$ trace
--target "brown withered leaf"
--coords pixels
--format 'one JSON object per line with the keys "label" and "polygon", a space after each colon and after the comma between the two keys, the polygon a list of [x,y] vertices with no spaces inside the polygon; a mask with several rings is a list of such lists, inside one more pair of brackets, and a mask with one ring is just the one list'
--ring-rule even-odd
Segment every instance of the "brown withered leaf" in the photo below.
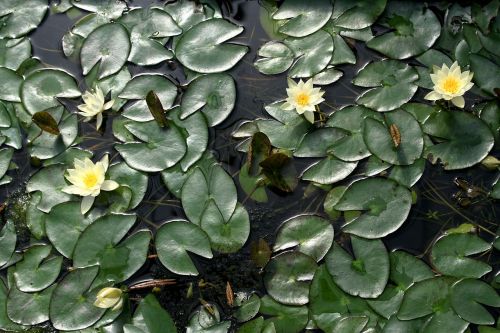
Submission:
{"label": "brown withered leaf", "polygon": [[165,112],[162,105],[160,100],[156,93],[153,91],[149,91],[146,97],[146,102],[148,106],[150,112],[153,116],[155,120],[161,128],[169,127],[168,126],[168,121],[165,115]]}
{"label": "brown withered leaf", "polygon": [[392,138],[394,145],[397,148],[401,143],[401,136],[400,132],[398,128],[395,124],[391,124],[389,128],[390,134]]}
{"label": "brown withered leaf", "polygon": [[45,111],[41,111],[36,113],[32,116],[32,118],[33,122],[43,131],[56,136],[60,134],[60,131],[58,127],[58,123],[57,122],[49,112]]}
{"label": "brown withered leaf", "polygon": [[271,255],[271,251],[270,247],[267,242],[263,239],[260,239],[257,241],[252,242],[250,251],[250,255],[251,259],[257,267],[262,268],[269,262]]}
{"label": "brown withered leaf", "polygon": [[234,294],[230,283],[227,280],[226,289],[226,299],[228,306],[233,307],[234,303]]}
{"label": "brown withered leaf", "polygon": [[283,153],[280,152],[272,154],[261,162],[259,164],[262,169],[262,173],[264,174],[271,185],[280,190],[286,192],[292,192],[297,184],[297,173],[291,158]]}

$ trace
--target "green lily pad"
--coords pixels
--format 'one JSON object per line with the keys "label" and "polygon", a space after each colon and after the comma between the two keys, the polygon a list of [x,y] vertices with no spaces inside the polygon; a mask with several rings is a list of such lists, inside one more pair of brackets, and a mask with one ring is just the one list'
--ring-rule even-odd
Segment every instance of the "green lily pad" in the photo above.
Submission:
{"label": "green lily pad", "polygon": [[317,216],[311,215],[302,215],[289,219],[283,223],[278,230],[275,243],[273,247],[273,252],[294,248],[298,251],[308,255],[319,262],[326,254],[332,245],[334,234],[333,226],[326,220]]}
{"label": "green lily pad", "polygon": [[451,289],[451,303],[453,308],[461,318],[471,323],[483,325],[491,325],[495,323],[495,319],[481,304],[487,305],[496,308],[500,307],[500,298],[495,289],[483,281],[471,279],[464,279],[453,285]]}
{"label": "green lily pad", "polygon": [[184,184],[182,190],[181,201],[186,215],[191,222],[199,225],[205,210],[208,204],[210,199],[212,199],[222,215],[224,221],[229,221],[235,210],[237,202],[237,194],[235,185],[230,175],[226,173],[222,167],[218,165],[214,165],[210,170],[206,170],[206,174],[200,167],[196,167]]}
{"label": "green lily pad", "polygon": [[344,179],[352,173],[357,166],[358,162],[346,162],[339,159],[333,156],[327,156],[326,158],[314,164],[305,170],[301,177],[304,181],[305,180],[320,184],[332,184],[340,181]]}
{"label": "green lily pad", "polygon": [[494,89],[500,87],[500,79],[497,77],[500,72],[500,66],[497,64],[480,55],[474,54],[470,54],[470,62],[471,70],[474,74],[474,81],[482,90],[491,95],[494,96],[496,95]]}
{"label": "green lily pad", "polygon": [[183,34],[176,45],[175,52],[176,56],[180,63],[189,69],[201,73],[214,73],[226,71],[238,63],[244,55],[248,52],[248,48],[244,46],[225,42],[243,32],[243,28],[223,19],[214,18],[197,24],[185,32]]}
{"label": "green lily pad", "polygon": [[260,313],[270,316],[265,322],[265,327],[272,323],[276,333],[299,333],[306,327],[308,320],[308,309],[304,306],[289,306],[283,305],[277,302],[267,295],[261,298],[261,304]]}
{"label": "green lily pad", "polygon": [[[371,153],[386,162],[396,165],[411,165],[421,157],[424,147],[424,140],[422,130],[416,119],[410,114],[403,110],[398,110],[384,113],[384,123],[373,119],[366,119],[363,132],[364,141]],[[392,132],[395,127],[397,134]]]}
{"label": "green lily pad", "polygon": [[181,119],[184,119],[197,111],[201,111],[205,116],[211,128],[219,124],[229,116],[234,107],[236,99],[236,88],[234,80],[230,75],[223,73],[221,74],[210,74],[199,77],[190,83],[182,98],[181,109]]}
{"label": "green lily pad", "polygon": [[57,285],[55,284],[42,291],[34,293],[26,293],[21,291],[14,286],[10,290],[7,301],[7,314],[12,321],[24,325],[36,325],[49,320],[49,305],[53,292]]}
{"label": "green lily pad", "polygon": [[16,70],[20,67],[23,62],[31,56],[31,44],[28,38],[24,38],[14,39],[0,39],[0,66],[5,67],[12,70]]}
{"label": "green lily pad", "polygon": [[149,333],[176,333],[177,331],[174,322],[168,313],[163,309],[154,295],[149,294],[140,302],[136,310],[132,319],[132,323],[140,332]]}
{"label": "green lily pad", "polygon": [[413,164],[405,166],[401,166],[397,165],[392,168],[387,178],[394,180],[400,184],[409,188],[416,184],[422,176],[425,168],[425,159],[421,158],[416,160]]}
{"label": "green lily pad", "polygon": [[183,220],[175,220],[164,224],[158,230],[156,234],[155,243],[156,248],[159,259],[164,266],[171,271],[177,274],[184,275],[198,275],[198,271],[187,252],[188,251],[209,259],[213,257],[210,246],[210,242],[208,237],[204,231],[196,225]]}
{"label": "green lily pad", "polygon": [[98,65],[99,69],[98,80],[118,72],[126,62],[130,52],[131,44],[127,30],[123,25],[116,23],[109,23],[100,26],[89,34],[83,43],[80,55],[81,63],[84,75],[88,74],[94,66]]}
{"label": "green lily pad", "polygon": [[158,96],[164,109],[170,109],[174,104],[177,94],[177,88],[175,84],[165,76],[156,74],[143,74],[135,76],[130,80],[119,94],[118,97],[122,99],[133,100],[138,100],[127,107],[123,113],[124,116],[135,121],[146,122],[154,119],[149,109],[145,100],[149,92],[152,91]]}
{"label": "green lily pad", "polygon": [[81,93],[77,86],[74,78],[69,74],[61,70],[53,69],[42,69],[34,72],[27,76],[21,87],[21,96],[23,104],[27,111],[32,115],[36,113],[59,105],[58,98],[74,98],[79,97]]}
{"label": "green lily pad", "polygon": [[332,36],[324,30],[320,30],[310,35],[302,38],[290,37],[284,40],[285,45],[291,49],[297,59],[289,71],[289,77],[296,78],[311,77],[323,71],[331,61],[334,48]]}
{"label": "green lily pad", "polygon": [[14,149],[10,148],[2,148],[4,149],[0,149],[0,178],[3,178],[5,174],[6,174],[8,170],[14,153]]}
{"label": "green lily pad", "polygon": [[331,146],[342,140],[346,136],[346,132],[340,129],[336,128],[330,128],[326,127],[324,128],[320,128],[310,132],[304,137],[295,151],[293,155],[296,157],[327,157]]}
{"label": "green lily pad", "polygon": [[2,81],[0,83],[0,99],[5,101],[14,102],[21,102],[20,93],[20,88],[24,79],[13,70],[4,67],[0,67],[0,76],[2,77]]}
{"label": "green lily pad", "polygon": [[9,0],[3,2],[0,5],[0,20],[2,24],[0,28],[0,38],[18,38],[28,33],[36,28],[43,19],[48,8],[48,4],[47,0],[35,0],[27,7],[25,2],[21,0]]}
{"label": "green lily pad", "polygon": [[410,100],[413,96],[418,88],[414,82],[419,78],[416,70],[408,65],[398,61],[392,60],[383,60],[376,62],[370,63],[360,71],[353,81],[354,85],[362,87],[373,87],[357,98],[357,103],[381,112],[393,110],[399,107]]}
{"label": "green lily pad", "polygon": [[289,69],[293,63],[294,58],[294,54],[292,50],[287,46],[283,43],[274,41],[270,41],[261,46],[258,51],[258,56],[262,58],[260,58],[254,62],[254,65],[262,74],[271,75],[282,73]]}
{"label": "green lily pad", "polygon": [[120,23],[124,24],[128,29],[130,33],[131,48],[128,60],[135,64],[145,66],[158,64],[173,57],[173,53],[164,46],[166,38],[178,35],[182,33],[182,29],[178,26],[170,15],[160,8],[143,8],[130,11],[120,19]]}
{"label": "green lily pad", "polygon": [[49,257],[53,247],[49,245],[36,245],[31,247],[24,253],[23,260],[16,264],[14,273],[13,273],[17,288],[21,291],[26,292],[38,292],[50,286],[58,277],[61,269],[63,258],[59,256]]}
{"label": "green lily pad", "polygon": [[393,30],[372,39],[367,42],[367,46],[381,53],[394,59],[405,59],[422,53],[428,50],[437,40],[441,32],[441,26],[439,20],[431,9],[424,4],[407,1],[396,3],[390,2],[387,6],[381,24],[386,27]]}
{"label": "green lily pad", "polygon": [[434,138],[435,144],[426,148],[425,153],[431,162],[436,163],[439,159],[446,170],[463,169],[475,165],[484,159],[492,148],[494,144],[494,138],[488,126],[481,120],[469,113],[463,112],[440,111],[432,114],[423,125],[423,131],[427,134]]}
{"label": "green lily pad", "polygon": [[366,118],[372,118],[378,120],[383,120],[382,116],[378,113],[362,106],[349,106],[335,112],[331,115],[326,123],[326,126],[338,128],[344,130],[344,137],[333,143],[328,151],[342,160],[347,161],[358,161],[371,155],[363,139],[363,126]]}
{"label": "green lily pad", "polygon": [[391,268],[390,271],[390,280],[394,282],[400,289],[405,290],[409,288],[414,283],[434,277],[434,274],[430,268],[422,261],[410,254],[400,250],[398,250],[390,253]]}
{"label": "green lily pad", "polygon": [[479,278],[486,274],[492,270],[491,266],[483,262],[466,257],[475,254],[481,253],[491,249],[491,244],[483,240],[476,235],[468,234],[449,234],[439,239],[433,246],[431,254],[431,258],[434,265],[441,273],[452,276],[459,277]]}
{"label": "green lily pad", "polygon": [[336,284],[348,294],[365,298],[374,298],[381,295],[387,283],[389,275],[389,258],[384,245],[381,240],[369,240],[352,236],[351,241],[354,254],[354,258],[337,244],[335,243],[326,257],[326,265]]}
{"label": "green lily pad", "polygon": [[300,0],[285,0],[279,7],[279,9],[271,16],[275,20],[288,20],[279,27],[279,32],[294,37],[303,37],[311,34],[322,28],[330,18],[333,7],[331,1],[327,0],[319,0],[312,2],[304,2]]}
{"label": "green lily pad", "polygon": [[260,298],[257,294],[253,293],[249,296],[245,293],[241,300],[239,294],[236,295],[236,304],[238,308],[233,315],[239,322],[244,322],[248,321],[254,317],[258,312],[260,308]]}
{"label": "green lily pad", "polygon": [[239,183],[244,192],[253,200],[257,202],[268,202],[268,197],[264,183],[264,177],[260,175],[255,176],[249,175],[249,168],[247,163],[245,163],[240,170],[238,177]]}
{"label": "green lily pad", "polygon": [[80,202],[64,202],[53,207],[50,212],[45,218],[45,228],[47,236],[51,243],[61,254],[67,258],[72,258],[73,251],[80,236],[87,226],[91,224],[93,220],[93,216],[85,216],[81,214]]}
{"label": "green lily pad", "polygon": [[479,115],[480,119],[484,121],[490,128],[495,138],[495,142],[498,143],[500,142],[500,105],[495,101],[492,101],[480,106],[480,110]]}
{"label": "green lily pad", "polygon": [[335,320],[335,324],[332,332],[336,332],[343,333],[341,332],[352,333],[358,333],[362,332],[368,322],[369,318],[365,316],[342,316]]}
{"label": "green lily pad", "polygon": [[135,215],[114,214],[101,217],[97,219],[84,230],[78,239],[73,252],[73,267],[85,267],[93,265],[100,265],[100,270],[94,285],[111,281],[118,283],[124,281],[130,277],[142,267],[146,260],[149,244],[151,237],[151,232],[143,230],[136,232],[123,241],[122,240],[135,223],[136,219]]}
{"label": "green lily pad", "polygon": [[429,319],[428,319],[422,330],[423,333],[446,332],[465,332],[469,324],[469,323],[460,318],[453,310],[447,310],[449,311],[436,313]]}
{"label": "green lily pad", "polygon": [[343,76],[343,72],[332,67],[328,66],[327,68],[313,77],[313,83],[316,85],[329,85],[337,81]]}
{"label": "green lily pad", "polygon": [[317,267],[316,263],[313,258],[300,252],[293,251],[289,251],[272,258],[265,268],[264,284],[269,295],[278,302],[288,305],[303,305],[309,302],[309,287]]}
{"label": "green lily pad", "polygon": [[186,144],[181,132],[176,126],[171,126],[167,129],[161,129],[154,120],[141,123],[135,122],[129,123],[124,125],[133,135],[144,142],[129,142],[115,145],[115,148],[120,154],[128,165],[137,170],[148,172],[157,172],[173,166],[182,159],[186,152]]}
{"label": "green lily pad", "polygon": [[227,221],[225,221],[214,200],[210,200],[207,205],[200,220],[200,226],[207,234],[210,240],[211,246],[213,250],[223,253],[232,253],[236,252],[244,245],[248,238],[250,231],[250,222],[248,214],[245,208],[241,205],[237,204],[233,214]]}
{"label": "green lily pad", "polygon": [[15,250],[17,238],[14,222],[9,218],[5,223],[0,230],[0,267],[4,266],[8,262]]}
{"label": "green lily pad", "polygon": [[8,290],[5,285],[3,279],[0,279],[0,329],[10,332],[11,331],[23,331],[29,327],[18,325],[10,319],[7,315],[7,304]]}
{"label": "green lily pad", "polygon": [[404,291],[395,286],[388,284],[381,295],[375,299],[371,300],[367,300],[367,302],[372,309],[378,314],[387,319],[398,312],[401,303],[404,295]]}
{"label": "green lily pad", "polygon": [[67,186],[64,176],[67,168],[63,165],[52,165],[40,170],[32,176],[27,185],[27,192],[31,192],[40,191],[42,194],[42,199],[37,208],[46,213],[50,211],[52,207],[60,203],[65,202],[70,200],[72,196],[63,192],[62,189]]}
{"label": "green lily pad", "polygon": [[353,1],[349,0],[336,0],[334,6],[333,13],[330,19],[332,20],[334,25],[338,27],[357,30],[369,27],[375,22],[379,15],[383,13],[387,0],[377,0],[369,3],[363,0],[357,0]]}
{"label": "green lily pad", "polygon": [[397,316],[401,320],[410,320],[423,317],[434,313],[445,312],[449,309],[450,305],[448,300],[450,289],[449,283],[447,282],[446,278],[440,277],[428,279],[413,284],[406,292]]}
{"label": "green lily pad", "polygon": [[49,316],[54,328],[65,331],[80,330],[89,327],[98,321],[107,310],[93,306],[98,290],[94,290],[88,291],[99,271],[98,265],[76,269],[68,273],[58,284],[53,293],[50,304]]}
{"label": "green lily pad", "polygon": [[217,305],[208,303],[211,310],[209,311],[205,306],[201,306],[196,309],[191,315],[188,325],[186,328],[186,333],[228,333],[231,323],[230,321],[222,321],[221,323],[220,314]]}
{"label": "green lily pad", "polygon": [[136,207],[140,204],[146,193],[148,186],[148,176],[144,173],[131,168],[125,163],[118,163],[109,167],[107,174],[108,178],[117,182],[120,186],[124,186],[130,189],[132,193],[131,201],[128,209],[132,209]]}
{"label": "green lily pad", "polygon": [[346,212],[353,211],[362,211],[363,213],[342,227],[345,232],[367,238],[378,238],[383,237],[397,230],[405,221],[411,209],[411,194],[409,190],[393,181],[381,178],[370,178],[358,181],[349,186],[339,201],[333,208],[337,210]]}

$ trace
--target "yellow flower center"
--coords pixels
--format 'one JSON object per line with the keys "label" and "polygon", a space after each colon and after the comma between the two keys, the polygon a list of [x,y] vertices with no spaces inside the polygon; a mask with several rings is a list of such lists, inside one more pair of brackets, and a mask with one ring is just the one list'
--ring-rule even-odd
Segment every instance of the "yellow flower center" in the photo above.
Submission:
{"label": "yellow flower center", "polygon": [[301,106],[305,106],[305,105],[309,104],[310,97],[309,95],[304,93],[299,93],[301,94],[297,95],[296,100],[297,104]]}
{"label": "yellow flower center", "polygon": [[84,175],[83,180],[83,182],[86,187],[88,188],[92,188],[97,184],[98,178],[95,172],[88,172]]}
{"label": "yellow flower center", "polygon": [[442,85],[442,89],[448,93],[450,94],[454,94],[458,92],[459,90],[459,82],[458,78],[450,76],[449,76],[443,81]]}

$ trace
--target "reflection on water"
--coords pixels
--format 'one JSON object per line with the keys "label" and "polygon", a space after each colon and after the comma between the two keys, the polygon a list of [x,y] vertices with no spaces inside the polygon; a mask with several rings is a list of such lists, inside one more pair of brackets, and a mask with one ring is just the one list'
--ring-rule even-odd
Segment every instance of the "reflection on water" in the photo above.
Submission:
{"label": "reflection on water", "polygon": [[[244,202],[251,219],[251,234],[247,245],[238,253],[230,255],[217,255],[211,260],[199,259],[197,265],[201,274],[195,278],[178,278],[178,286],[167,288],[159,298],[182,328],[189,313],[199,302],[199,297],[220,303],[223,313],[229,311],[224,300],[225,281],[230,281],[234,290],[262,290],[261,276],[258,269],[251,264],[249,259],[250,245],[253,241],[263,238],[272,244],[275,231],[281,222],[297,214],[306,213],[324,214],[322,207],[326,192],[319,190],[305,192],[307,184],[302,182],[293,194],[269,193],[270,202],[262,204],[245,199],[246,195],[239,187],[239,201]],[[455,176],[488,190],[496,174],[478,167],[456,172],[445,172],[439,167],[434,167],[429,164],[422,179],[415,188],[418,198],[409,218],[401,229],[383,240],[390,249],[403,248],[417,255],[425,254],[430,244],[442,230],[470,221],[481,224],[490,228],[498,223],[499,207],[484,197],[480,197],[467,207],[461,207],[453,197],[454,193],[460,190],[453,182]],[[285,97],[286,80],[285,75],[263,76],[252,66],[258,47],[270,39],[258,19],[261,10],[258,1],[234,0],[229,7],[223,6],[223,12],[235,22],[244,26],[246,31],[235,40],[251,47],[250,51],[240,63],[230,72],[237,82],[238,96],[235,109],[228,119],[211,131],[211,141],[210,146],[225,169],[237,180],[239,169],[246,157],[235,149],[237,142],[231,138],[231,133],[241,121],[265,116],[263,105]],[[61,38],[72,26],[77,18],[70,19],[66,14],[50,15],[31,36],[34,56],[38,57],[46,66],[62,68],[76,77],[83,92],[86,88],[79,63],[64,57],[61,46]],[[164,221],[184,216],[180,203],[173,195],[169,194],[158,175],[151,175],[148,192],[143,203],[136,209],[141,221],[139,228],[155,228]],[[356,96],[363,90],[350,84],[359,69],[381,56],[365,48],[363,43],[352,42],[357,58],[357,65],[346,65],[337,67],[345,73],[340,80],[326,88],[324,112],[328,113],[340,107],[354,103]],[[86,139],[81,146],[90,149],[100,155],[104,152],[111,152],[113,162],[120,158],[113,150],[112,115],[108,115],[101,132],[96,132],[94,126],[86,123],[80,123],[80,132]],[[21,186],[37,168],[31,165],[27,151],[19,151],[14,159],[21,168],[10,173],[14,180],[12,184],[0,190],[2,202]],[[128,67],[132,75],[146,71],[166,74],[182,84],[185,80],[182,73],[174,63],[165,63],[145,69],[135,66]],[[149,264],[141,270],[141,278],[152,276],[160,278],[173,276],[151,259]],[[148,0],[131,1],[131,6],[143,6],[156,2]],[[186,298],[186,292],[191,282],[195,286],[193,298]],[[77,102],[68,102],[67,107],[74,112]],[[487,239],[492,238],[488,232],[479,231]],[[306,167],[307,163],[300,162],[298,169]],[[339,230],[339,222],[334,221],[335,230]],[[201,279],[207,282],[198,288]]]}

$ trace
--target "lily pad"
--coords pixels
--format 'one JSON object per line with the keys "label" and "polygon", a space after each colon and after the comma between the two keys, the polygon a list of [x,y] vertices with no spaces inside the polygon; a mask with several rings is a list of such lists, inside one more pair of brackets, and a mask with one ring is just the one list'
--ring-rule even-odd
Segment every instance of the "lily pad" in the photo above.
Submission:
{"label": "lily pad", "polygon": [[123,25],[116,23],[109,23],[99,27],[89,34],[83,43],[80,55],[81,63],[84,75],[88,74],[94,66],[98,65],[99,69],[98,80],[118,72],[126,62],[130,52],[131,45],[128,33],[126,29]]}
{"label": "lily pad", "polygon": [[[148,172],[157,172],[173,166],[182,159],[186,152],[186,144],[181,132],[176,126],[171,126],[167,129],[161,129],[154,120],[141,123],[136,122],[125,124],[126,129],[136,137],[145,142],[129,142],[115,145],[115,148],[120,154],[128,165],[137,170]],[[147,160],[143,156],[148,156]]]}
{"label": "lily pad", "polygon": [[293,248],[298,251],[308,255],[319,262],[326,254],[332,245],[334,234],[333,226],[326,220],[317,216],[311,215],[302,215],[290,219],[284,222],[280,227],[277,232],[276,240],[273,249],[274,252]]}
{"label": "lily pad", "polygon": [[390,253],[391,268],[390,271],[390,280],[394,282],[400,289],[405,290],[409,288],[414,283],[434,277],[434,274],[430,268],[422,261],[410,254],[400,250],[398,250]]}
{"label": "lily pad", "polygon": [[294,152],[294,157],[327,157],[331,146],[342,140],[346,136],[346,132],[340,129],[336,128],[330,128],[326,127],[324,128],[320,128],[310,132],[304,137],[297,148]]}
{"label": "lily pad", "polygon": [[94,290],[88,291],[99,271],[98,265],[76,269],[68,273],[59,283],[55,289],[51,298],[49,315],[54,328],[65,331],[78,330],[89,327],[99,320],[107,310],[93,306],[98,290]]}
{"label": "lily pad", "polygon": [[0,99],[5,101],[14,102],[21,102],[20,93],[20,88],[24,79],[13,70],[4,67],[0,67],[0,76],[2,77],[2,81],[0,83]]}
{"label": "lily pad", "polygon": [[171,271],[177,274],[184,275],[198,275],[198,271],[188,253],[188,251],[206,258],[214,257],[211,251],[209,238],[203,230],[196,225],[182,220],[175,220],[164,224],[158,229],[155,240],[155,243],[159,259],[164,266]]}
{"label": "lily pad", "polygon": [[495,290],[488,284],[480,280],[468,279],[464,279],[453,285],[451,289],[451,303],[453,308],[462,319],[475,324],[486,325],[491,325],[495,323],[495,320],[488,310],[479,304],[482,304],[496,308],[500,307],[500,298]]}
{"label": "lily pad", "polygon": [[214,200],[210,200],[207,205],[200,220],[200,226],[207,234],[210,240],[211,246],[213,250],[223,253],[232,253],[236,252],[244,245],[248,238],[250,231],[250,222],[248,214],[246,210],[242,205],[238,204],[229,220],[225,221]]}
{"label": "lily pad", "polygon": [[224,73],[220,74],[210,74],[201,76],[190,83],[182,98],[181,109],[181,120],[196,112],[200,111],[204,114],[211,128],[219,124],[229,116],[234,107],[236,99],[236,88],[234,80],[230,75]]}
{"label": "lily pad", "polygon": [[305,170],[301,177],[304,181],[305,180],[320,184],[332,184],[340,181],[344,179],[352,173],[357,166],[357,162],[346,162],[339,159],[333,156],[327,156],[326,158],[314,164]]}
{"label": "lily pad", "polygon": [[10,290],[7,301],[7,314],[12,321],[24,325],[36,325],[49,320],[49,305],[53,292],[57,285],[55,284],[42,291],[34,293],[26,293],[21,291],[14,286]]}
{"label": "lily pad", "polygon": [[53,69],[42,69],[32,73],[26,78],[21,87],[21,96],[23,104],[27,111],[32,115],[38,112],[60,105],[58,99],[59,98],[74,98],[79,97],[81,93],[77,86],[74,78],[69,74],[61,70]]}
{"label": "lily pad", "polygon": [[191,222],[199,225],[206,207],[211,199],[213,200],[222,215],[224,221],[229,221],[235,210],[237,202],[237,194],[235,185],[230,175],[226,173],[222,167],[218,165],[214,165],[211,169],[204,173],[200,167],[196,167],[184,184],[182,189],[181,200],[185,213]]}
{"label": "lily pad", "polygon": [[347,161],[358,161],[371,155],[363,139],[363,126],[366,118],[372,118],[378,120],[383,120],[382,116],[378,113],[362,106],[349,106],[335,112],[331,115],[325,125],[344,130],[344,136],[340,139],[334,142],[330,147],[328,151],[342,160]]}
{"label": "lily pad", "polygon": [[80,203],[78,202],[65,202],[53,207],[49,214],[45,218],[45,227],[47,235],[51,243],[61,254],[67,258],[72,258],[73,251],[81,234],[86,227],[91,224],[93,220],[92,216],[85,216],[81,214]]}
{"label": "lily pad", "polygon": [[58,256],[49,257],[53,247],[49,245],[36,245],[29,248],[23,255],[23,260],[17,263],[13,274],[18,290],[25,292],[38,292],[50,286],[58,277],[62,266],[62,257]]}
{"label": "lily pad", "polygon": [[337,244],[335,243],[326,257],[326,265],[336,284],[348,294],[365,298],[375,298],[381,295],[387,283],[389,276],[389,258],[384,245],[381,240],[369,240],[352,236],[351,241],[354,254],[354,258]]}
{"label": "lily pad", "polygon": [[500,80],[497,74],[500,74],[500,66],[497,64],[480,55],[474,54],[470,54],[470,63],[471,69],[474,74],[474,81],[482,90],[491,95],[495,96],[495,89],[500,87]]}
{"label": "lily pad", "polygon": [[248,47],[244,46],[225,42],[243,32],[243,28],[223,19],[214,18],[197,24],[183,34],[176,45],[175,52],[176,56],[180,63],[189,69],[201,73],[214,73],[226,71],[236,65],[248,51]]}
{"label": "lily pad", "polygon": [[0,66],[5,67],[12,70],[16,70],[20,67],[23,62],[31,56],[31,44],[28,38],[24,37],[25,38],[13,39],[0,39]]}
{"label": "lily pad", "polygon": [[367,238],[378,238],[383,237],[397,230],[405,221],[411,209],[411,194],[409,190],[393,181],[381,178],[370,178],[358,181],[349,186],[339,201],[333,208],[337,210],[346,212],[353,211],[362,211],[362,214],[347,223],[343,226],[343,230],[348,233]]}
{"label": "lily pad", "polygon": [[272,17],[275,20],[288,20],[283,24],[281,25],[278,31],[284,34],[295,37],[303,37],[311,34],[322,28],[330,18],[333,7],[331,1],[327,0],[319,0],[312,2],[306,2],[299,0],[285,0],[279,7]]}
{"label": "lily pad", "polygon": [[335,0],[333,11],[331,18],[335,26],[348,29],[353,29],[357,30],[369,27],[375,22],[379,15],[383,13],[387,0],[377,0],[369,3],[363,0],[357,0],[353,1],[349,0]]}
{"label": "lily pad", "polygon": [[299,333],[305,328],[308,321],[308,310],[306,306],[289,306],[283,305],[277,302],[267,295],[261,298],[261,304],[260,313],[270,316],[270,318],[266,319],[264,326],[268,327],[269,324],[273,324],[276,333]]}
{"label": "lily pad", "polygon": [[140,332],[149,333],[176,333],[177,331],[174,322],[170,316],[161,306],[157,299],[153,294],[149,294],[140,302],[136,310],[132,319],[132,323]]}
{"label": "lily pad", "polygon": [[128,209],[132,209],[138,206],[141,202],[144,197],[148,188],[148,177],[145,173],[135,170],[131,168],[125,163],[118,163],[109,167],[107,174],[109,179],[115,181],[122,186],[128,187],[132,191],[132,196],[130,204]]}
{"label": "lily pad", "polygon": [[424,140],[422,130],[416,119],[410,114],[403,110],[398,110],[384,113],[384,123],[373,119],[366,119],[363,132],[364,141],[371,153],[386,162],[396,165],[411,165],[421,156],[424,148]]}
{"label": "lily pad", "polygon": [[424,4],[407,1],[396,3],[390,1],[386,8],[384,16],[381,22],[382,25],[392,30],[380,36],[375,37],[367,42],[367,46],[381,53],[394,59],[405,59],[422,53],[428,50],[435,42],[438,38],[441,32],[441,26],[439,20],[431,9]]}
{"label": "lily pad", "polygon": [[14,223],[10,218],[5,223],[0,230],[0,267],[4,266],[9,260],[14,252],[16,246],[17,236]]}
{"label": "lily pad", "polygon": [[99,273],[94,282],[94,286],[111,281],[118,283],[126,280],[142,267],[146,260],[151,234],[149,231],[139,231],[133,234],[123,241],[122,240],[135,223],[136,219],[135,215],[115,214],[103,216],[97,219],[84,230],[78,239],[73,252],[73,267],[85,267],[93,265],[100,265]]}
{"label": "lily pad", "polygon": [[469,258],[467,256],[484,252],[491,249],[491,244],[483,240],[476,235],[468,234],[449,234],[439,239],[433,246],[431,256],[432,261],[434,265],[441,273],[452,276],[459,277],[479,278],[486,274],[492,270],[491,266],[481,261]]}
{"label": "lily pad", "polygon": [[354,85],[362,87],[370,87],[374,88],[367,91],[357,99],[357,103],[381,112],[393,110],[399,107],[410,100],[413,96],[418,88],[415,83],[419,77],[417,71],[408,65],[398,61],[392,60],[384,60],[371,63],[360,71],[353,81]]}
{"label": "lily pad", "polygon": [[27,7],[25,2],[21,0],[9,0],[3,2],[0,5],[0,20],[2,24],[0,28],[0,38],[18,38],[28,33],[37,27],[43,19],[48,8],[48,4],[47,0],[35,0]]}
{"label": "lily pad", "polygon": [[37,208],[44,212],[48,213],[52,207],[60,203],[65,202],[70,200],[72,196],[63,192],[62,189],[67,186],[64,176],[66,169],[65,165],[52,165],[38,171],[37,173],[32,176],[27,185],[27,191],[30,192],[40,191],[42,194],[42,198]]}
{"label": "lily pad", "polygon": [[296,38],[290,37],[284,40],[285,45],[291,49],[297,59],[289,71],[289,77],[296,78],[311,77],[323,71],[331,61],[334,48],[332,36],[324,30],[320,30],[312,34],[303,38]]}
{"label": "lily pad", "polygon": [[484,159],[492,148],[494,144],[494,138],[487,124],[481,120],[469,113],[463,112],[440,111],[432,114],[423,125],[423,131],[435,139],[435,144],[426,148],[425,153],[431,162],[435,163],[439,160],[444,165],[444,169],[448,170],[463,169],[475,165]]}
{"label": "lily pad", "polygon": [[257,69],[263,74],[270,75],[282,73],[289,69],[293,62],[294,58],[294,54],[292,50],[287,46],[283,43],[274,41],[270,41],[260,47],[258,51],[258,56],[261,57],[254,64]]}

